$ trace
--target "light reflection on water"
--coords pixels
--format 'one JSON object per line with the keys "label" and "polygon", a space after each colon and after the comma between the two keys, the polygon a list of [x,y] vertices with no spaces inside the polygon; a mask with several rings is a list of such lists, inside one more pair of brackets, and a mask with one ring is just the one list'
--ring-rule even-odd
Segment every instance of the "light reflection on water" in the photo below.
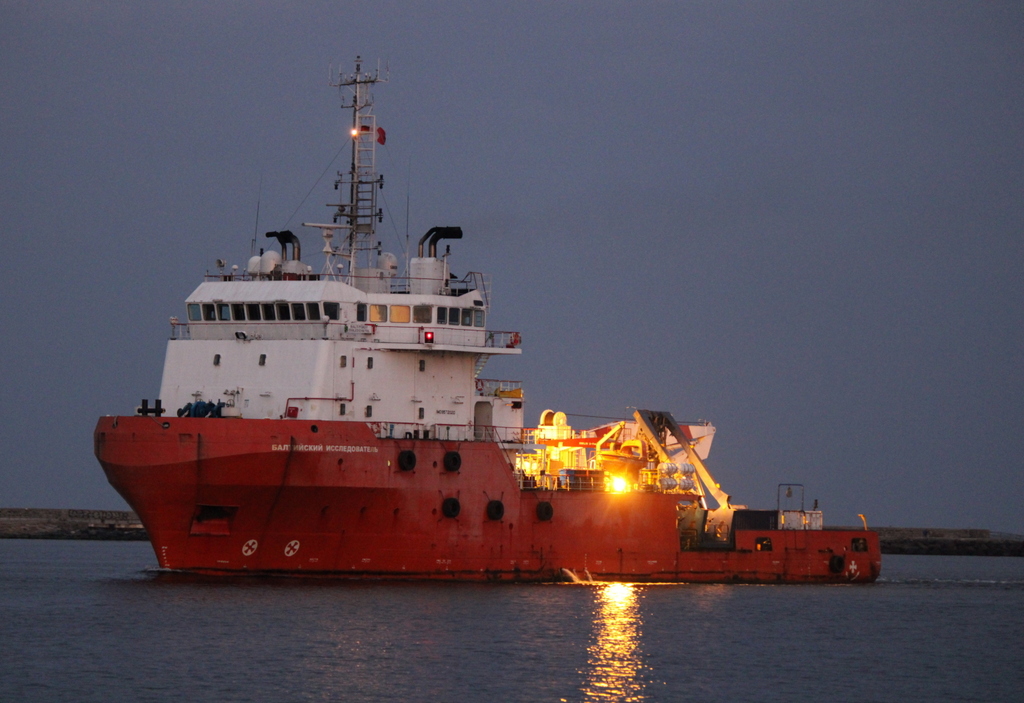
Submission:
{"label": "light reflection on water", "polygon": [[635,585],[624,583],[609,583],[600,587],[598,594],[598,608],[595,614],[595,640],[588,649],[588,664],[585,680],[581,690],[587,700],[643,701],[644,682],[639,675],[643,666],[640,649],[641,627],[642,623],[638,611],[638,590]]}
{"label": "light reflection on water", "polygon": [[1024,671],[1017,643],[1024,629],[1024,560],[1001,557],[887,557],[883,580],[873,586],[770,586],[614,584],[542,585],[305,581],[293,579],[216,579],[144,572],[155,558],[145,543],[0,540],[0,701],[105,703],[114,700],[215,702],[237,701],[505,701],[509,703],[639,701],[699,701],[703,703],[896,700],[906,703],[954,700],[1021,701]]}

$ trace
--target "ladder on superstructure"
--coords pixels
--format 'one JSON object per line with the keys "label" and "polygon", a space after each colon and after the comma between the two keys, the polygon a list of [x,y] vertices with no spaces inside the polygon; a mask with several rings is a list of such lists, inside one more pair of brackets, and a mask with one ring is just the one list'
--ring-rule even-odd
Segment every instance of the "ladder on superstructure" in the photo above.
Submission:
{"label": "ladder on superstructure", "polygon": [[347,231],[346,241],[341,253],[349,258],[349,276],[357,266],[357,256],[360,251],[369,252],[376,248],[374,220],[381,221],[383,213],[377,205],[377,190],[383,187],[383,176],[378,177],[375,167],[375,148],[378,141],[378,131],[372,110],[373,102],[370,87],[379,82],[387,82],[387,77],[381,77],[379,65],[375,71],[363,71],[361,57],[356,57],[355,72],[348,74],[340,73],[337,83],[331,83],[332,87],[349,88],[352,92],[350,102],[342,101],[342,109],[353,109],[353,117],[350,135],[352,142],[352,160],[348,173],[338,172],[335,187],[339,192],[348,191],[348,202],[330,203],[337,208],[333,222],[348,221],[344,227]]}

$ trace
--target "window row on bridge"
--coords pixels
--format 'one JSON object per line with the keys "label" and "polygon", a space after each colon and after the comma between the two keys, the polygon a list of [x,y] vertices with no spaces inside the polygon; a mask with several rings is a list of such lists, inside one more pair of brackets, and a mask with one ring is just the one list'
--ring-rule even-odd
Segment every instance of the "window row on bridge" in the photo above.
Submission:
{"label": "window row on bridge", "polygon": [[[356,322],[384,323],[388,322],[397,323],[435,324],[434,306],[381,305],[359,303],[356,308]],[[485,310],[470,308],[436,307],[436,324],[441,325],[476,327],[484,328],[485,324]]]}
{"label": "window row on bridge", "polygon": [[296,303],[279,302],[271,303],[218,303],[191,303],[187,305],[188,318],[190,322],[237,321],[308,321],[338,320],[340,316],[340,304],[326,302],[322,304],[318,302]]}
{"label": "window row on bridge", "polygon": [[[213,303],[190,303],[186,306],[189,322],[244,321],[336,321],[340,319],[340,304],[335,302],[316,302],[232,303],[217,302]],[[358,303],[356,307],[356,322],[434,324],[483,328],[485,324],[485,313],[482,309],[437,307],[432,306],[384,305]]]}

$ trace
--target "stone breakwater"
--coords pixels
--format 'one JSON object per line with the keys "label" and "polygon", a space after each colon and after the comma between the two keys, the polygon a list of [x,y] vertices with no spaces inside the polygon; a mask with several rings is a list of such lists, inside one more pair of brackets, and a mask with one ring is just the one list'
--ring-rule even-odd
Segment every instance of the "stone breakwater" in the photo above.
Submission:
{"label": "stone breakwater", "polygon": [[[1024,556],[1024,536],[997,532],[983,529],[872,527],[879,535],[880,546],[883,554],[906,555],[985,556]],[[826,529],[859,529],[854,527],[830,527]]]}
{"label": "stone breakwater", "polygon": [[130,540],[147,540],[147,534],[135,512],[126,511],[20,508],[0,508],[0,538],[49,539]]}

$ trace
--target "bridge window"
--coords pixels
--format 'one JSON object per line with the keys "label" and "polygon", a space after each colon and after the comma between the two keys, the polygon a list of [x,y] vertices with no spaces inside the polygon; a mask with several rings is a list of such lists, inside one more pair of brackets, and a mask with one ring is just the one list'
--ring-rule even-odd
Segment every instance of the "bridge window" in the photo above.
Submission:
{"label": "bridge window", "polygon": [[369,305],[369,322],[388,322],[388,305]]}
{"label": "bridge window", "polygon": [[445,307],[439,307],[437,310],[437,324],[442,325],[447,324],[447,315],[448,309]]}
{"label": "bridge window", "polygon": [[366,304],[361,303],[356,305],[356,318],[357,322],[365,322],[367,319],[367,308]]}
{"label": "bridge window", "polygon": [[449,325],[459,325],[460,315],[460,308],[450,308],[448,313]]}
{"label": "bridge window", "polygon": [[297,321],[301,321],[306,320],[306,313],[304,305],[301,303],[292,303],[291,306],[293,319]]}
{"label": "bridge window", "polygon": [[340,316],[340,307],[338,303],[332,302],[324,302],[323,305],[324,316],[331,320],[339,320]]}
{"label": "bridge window", "polygon": [[260,304],[254,304],[250,303],[245,305],[248,315],[248,319],[251,321],[257,321],[261,320],[260,308]]}
{"label": "bridge window", "polygon": [[461,312],[461,324],[464,326],[473,326],[473,309],[463,309]]}
{"label": "bridge window", "polygon": [[202,319],[200,305],[193,303],[187,305],[187,309],[188,317],[189,321],[199,321]]}
{"label": "bridge window", "polygon": [[424,323],[428,324],[432,322],[432,306],[413,306],[413,323]]}
{"label": "bridge window", "polygon": [[215,307],[212,303],[206,303],[202,305],[203,317],[204,321],[215,321],[216,318]]}
{"label": "bridge window", "polygon": [[239,321],[244,321],[246,318],[245,312],[245,308],[244,304],[239,303],[231,304],[232,312],[232,316],[234,320]]}
{"label": "bridge window", "polygon": [[218,316],[219,320],[224,321],[230,321],[231,319],[230,308],[229,304],[225,303],[217,303]]}
{"label": "bridge window", "polygon": [[483,310],[474,310],[474,326],[481,328],[485,326],[485,315]]}
{"label": "bridge window", "polygon": [[277,303],[277,309],[278,319],[282,321],[287,321],[291,320],[291,315],[290,308],[288,303]]}
{"label": "bridge window", "polygon": [[391,321],[397,323],[406,323],[410,322],[410,307],[405,305],[392,305],[390,307]]}
{"label": "bridge window", "polygon": [[306,303],[307,317],[310,320],[320,320],[320,312],[319,303],[311,302],[310,303]]}
{"label": "bridge window", "polygon": [[276,320],[275,305],[271,303],[262,303],[262,309],[263,319],[267,321],[272,321]]}

